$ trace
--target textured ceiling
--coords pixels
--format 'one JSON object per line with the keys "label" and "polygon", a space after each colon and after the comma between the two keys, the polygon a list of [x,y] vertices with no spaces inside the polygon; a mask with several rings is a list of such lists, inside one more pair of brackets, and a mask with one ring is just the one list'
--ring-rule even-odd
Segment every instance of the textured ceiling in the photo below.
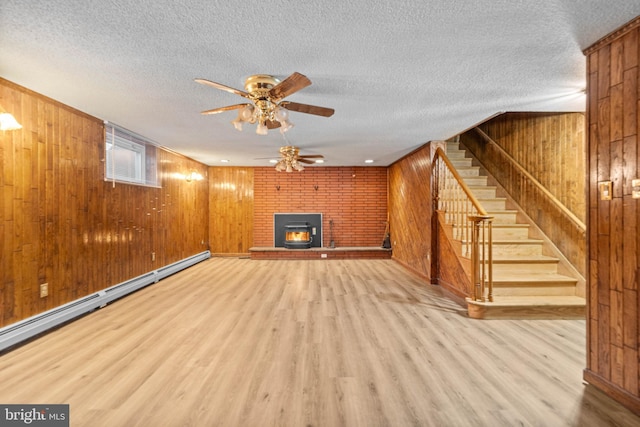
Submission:
{"label": "textured ceiling", "polygon": [[265,136],[256,135],[251,124],[240,133],[231,126],[236,111],[206,117],[199,111],[244,102],[240,96],[195,83],[193,78],[205,78],[242,90],[245,77],[263,72],[283,78],[296,71],[309,77],[314,84],[286,98],[291,101],[334,108],[334,116],[327,118],[293,112],[289,115],[295,127],[285,135],[290,143],[299,146],[302,154],[324,154],[327,166],[362,165],[368,157],[384,167],[426,142],[449,138],[497,113],[507,111],[584,111],[585,59],[582,50],[640,14],[640,1],[580,0],[373,1],[357,0],[290,1],[152,0],[3,0],[0,6],[0,76],[97,117],[121,125],[164,146],[210,165],[221,165],[220,159],[229,159],[229,166],[256,166],[269,164],[260,158],[276,156],[279,147],[287,142],[276,129]]}

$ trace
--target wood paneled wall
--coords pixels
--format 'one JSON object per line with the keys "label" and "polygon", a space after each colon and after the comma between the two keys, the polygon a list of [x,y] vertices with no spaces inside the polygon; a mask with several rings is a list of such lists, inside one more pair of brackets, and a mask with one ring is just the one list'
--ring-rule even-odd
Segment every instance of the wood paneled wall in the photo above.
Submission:
{"label": "wood paneled wall", "polygon": [[336,246],[382,246],[387,216],[387,168],[381,167],[308,167],[302,172],[287,173],[275,171],[273,167],[255,168],[254,185],[255,208],[254,213],[254,246],[267,247],[274,247],[273,228],[273,213],[323,213],[323,246],[329,246],[330,232],[329,220],[333,220],[333,237]]}
{"label": "wood paneled wall", "polygon": [[[194,170],[206,176],[206,167],[190,159],[158,149],[159,176],[162,189],[104,182],[104,131],[102,121],[0,78],[0,105],[16,116],[24,129],[0,133],[0,326],[10,324],[208,249],[208,187],[206,181],[186,182],[183,175]],[[48,282],[50,296],[39,298],[39,285]]]}
{"label": "wood paneled wall", "polygon": [[443,143],[432,142],[396,162],[389,167],[389,203],[391,239],[393,251],[393,258],[423,277],[434,280],[432,276],[432,229],[435,219],[432,215],[431,174],[431,161],[438,145]]}
{"label": "wood paneled wall", "polygon": [[210,221],[210,251],[216,255],[232,255],[247,254],[253,245],[254,226],[254,168],[248,167],[209,167]]}
{"label": "wood paneled wall", "polygon": [[565,206],[584,222],[586,217],[585,184],[586,186],[585,171],[586,154],[585,149],[585,118],[583,113],[522,113],[503,114],[481,125],[480,128],[495,141],[560,201]]}
{"label": "wood paneled wall", "polygon": [[[640,342],[639,336],[640,302],[638,290],[640,283],[640,199],[632,198],[631,183],[633,179],[640,179],[640,145],[638,133],[640,112],[640,93],[638,83],[640,75],[640,17],[587,49],[588,91],[587,113],[588,127],[588,172],[589,176],[588,219],[588,263],[589,275],[588,298],[588,356],[585,379],[640,414],[639,360]],[[612,200],[602,200],[597,187],[600,181],[612,181]]]}
{"label": "wood paneled wall", "polygon": [[[585,131],[584,113],[506,113],[485,123],[479,127],[563,205],[584,224],[586,220],[586,176]],[[584,228],[579,227],[570,217],[523,174],[494,146],[485,142],[473,129],[461,135],[460,140],[494,177],[515,201],[557,247],[582,276],[586,276],[586,234]]]}
{"label": "wood paneled wall", "polygon": [[434,272],[437,277],[437,283],[453,295],[455,295],[460,303],[465,304],[464,299],[472,294],[473,288],[471,278],[472,266],[469,258],[463,258],[459,255],[463,253],[462,242],[453,238],[453,226],[445,223],[444,212],[436,212],[438,240],[434,251],[437,258],[437,264]]}

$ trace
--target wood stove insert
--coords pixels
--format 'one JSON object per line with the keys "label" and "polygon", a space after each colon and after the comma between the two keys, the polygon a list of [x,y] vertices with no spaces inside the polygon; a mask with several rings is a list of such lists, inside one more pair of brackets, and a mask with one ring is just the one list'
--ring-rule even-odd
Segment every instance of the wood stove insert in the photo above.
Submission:
{"label": "wood stove insert", "polygon": [[[316,248],[322,247],[322,213],[274,213],[274,247],[289,248],[289,246],[285,246],[285,241],[287,230],[292,231],[296,230],[284,228],[289,224],[293,224],[297,225],[306,223],[308,226],[310,245],[296,244],[290,247],[295,249]],[[303,235],[292,235],[294,241],[302,240]],[[303,232],[306,230],[298,230]]]}
{"label": "wood stove insert", "polygon": [[284,230],[285,234],[284,247],[288,249],[305,249],[310,248],[313,240],[311,233],[311,225],[307,222],[290,222],[285,225]]}

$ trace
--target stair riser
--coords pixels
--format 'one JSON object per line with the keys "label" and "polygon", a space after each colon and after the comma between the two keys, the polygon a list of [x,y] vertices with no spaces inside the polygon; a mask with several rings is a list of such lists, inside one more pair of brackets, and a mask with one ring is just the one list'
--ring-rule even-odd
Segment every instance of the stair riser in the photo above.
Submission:
{"label": "stair riser", "polygon": [[447,157],[451,160],[456,159],[462,159],[466,158],[466,152],[463,150],[447,150],[447,154],[446,152]]}
{"label": "stair riser", "polygon": [[557,273],[557,262],[553,263],[537,263],[517,262],[502,264],[503,263],[494,262],[493,267],[493,272],[494,278],[500,277],[501,273],[508,273],[512,274],[515,272],[524,274],[531,273],[529,274],[546,273]]}
{"label": "stair riser", "polygon": [[[542,255],[542,245],[534,243],[530,244],[522,243],[524,244],[498,244],[494,241],[493,250],[493,256],[503,256],[512,255],[517,256],[538,255]],[[464,254],[467,249],[467,245],[463,243],[462,248]]]}
{"label": "stair riser", "polygon": [[575,296],[575,286],[557,285],[550,285],[546,284],[538,286],[533,285],[531,286],[518,286],[500,285],[494,282],[493,291],[494,296]]}
{"label": "stair riser", "polygon": [[485,176],[468,176],[466,177],[462,176],[463,180],[467,185],[472,186],[483,186],[487,185],[487,177]]}
{"label": "stair riser", "polygon": [[552,306],[526,306],[526,305],[514,307],[490,306],[476,306],[472,304],[468,304],[468,314],[470,318],[479,319],[585,319],[585,308],[578,306],[566,306],[562,305]]}
{"label": "stair riser", "polygon": [[495,224],[515,224],[516,222],[516,213],[514,212],[489,212],[489,216],[490,215],[494,217],[493,222]]}
{"label": "stair riser", "polygon": [[[517,227],[500,227],[510,225],[512,224],[494,224],[491,232],[494,241],[499,240],[525,240],[529,238],[529,229],[527,226]],[[454,235],[457,240],[464,240],[464,229],[461,235],[455,234],[457,232],[455,224],[454,226]],[[445,219],[448,225],[455,222],[453,216],[448,216],[445,212]]]}
{"label": "stair riser", "polygon": [[475,177],[479,176],[479,168],[475,167],[470,167],[472,168],[458,168],[457,171],[460,176],[465,177]]}
{"label": "stair riser", "polygon": [[484,188],[475,188],[471,189],[471,190],[475,197],[481,199],[485,199],[496,198],[496,188],[491,187],[488,187]]}
{"label": "stair riser", "polygon": [[529,230],[527,227],[517,228],[501,228],[498,226],[493,226],[492,229],[492,235],[494,240],[502,240],[523,239],[527,239]]}
{"label": "stair riser", "polygon": [[472,159],[468,158],[464,158],[466,159],[450,159],[450,160],[452,164],[455,168],[462,167],[468,167],[472,166]]}
{"label": "stair riser", "polygon": [[494,243],[493,248],[493,256],[508,255],[542,255],[542,244],[538,244],[534,243],[530,244],[507,244],[503,245]]}
{"label": "stair riser", "polygon": [[480,202],[484,209],[488,211],[494,211],[505,210],[506,208],[506,201],[503,199],[496,199],[494,200],[488,199],[484,200],[481,200]]}

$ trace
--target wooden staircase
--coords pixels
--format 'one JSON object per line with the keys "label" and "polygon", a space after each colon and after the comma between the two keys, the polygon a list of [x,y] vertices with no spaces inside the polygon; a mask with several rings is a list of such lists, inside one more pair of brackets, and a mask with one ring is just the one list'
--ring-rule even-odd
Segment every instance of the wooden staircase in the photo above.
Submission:
{"label": "wooden staircase", "polygon": [[[585,318],[585,299],[576,295],[577,279],[558,273],[559,258],[542,254],[550,252],[544,250],[545,240],[530,238],[529,224],[517,222],[518,210],[507,209],[507,198],[496,197],[497,187],[488,185],[488,177],[480,174],[480,167],[472,165],[472,161],[456,142],[448,142],[446,150],[447,156],[467,185],[489,215],[494,217],[492,230],[493,242],[493,302],[473,301],[467,297],[467,303],[469,316],[475,318]],[[462,253],[465,254],[467,242],[462,241]]]}

